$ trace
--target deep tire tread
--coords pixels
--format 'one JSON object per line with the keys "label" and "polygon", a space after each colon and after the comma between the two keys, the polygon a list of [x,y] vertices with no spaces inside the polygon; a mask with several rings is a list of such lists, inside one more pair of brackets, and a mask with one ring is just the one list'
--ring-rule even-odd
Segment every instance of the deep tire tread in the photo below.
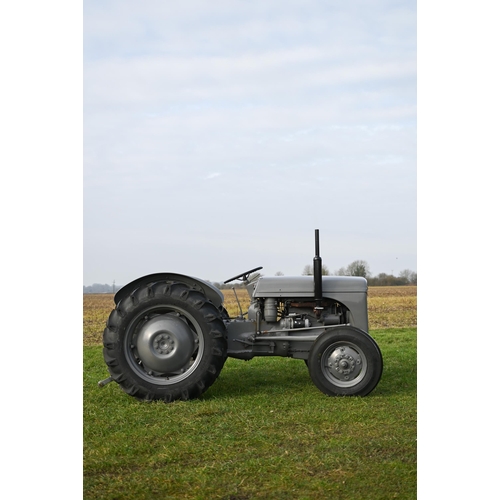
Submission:
{"label": "deep tire tread", "polygon": [[[109,317],[103,334],[104,358],[111,376],[127,394],[141,400],[161,400],[168,402],[181,399],[186,400],[197,398],[215,382],[227,358],[227,347],[224,324],[219,310],[200,291],[192,289],[185,284],[177,282],[173,283],[158,282],[145,285],[120,301]],[[128,323],[138,312],[144,304],[152,300],[163,300],[167,306],[170,300],[183,301],[187,309],[191,309],[197,312],[205,321],[204,325],[200,324],[208,343],[204,356],[208,356],[208,362],[204,374],[197,370],[186,379],[171,385],[155,385],[144,380],[134,373],[126,360],[123,351],[129,347],[124,345],[124,333]]]}

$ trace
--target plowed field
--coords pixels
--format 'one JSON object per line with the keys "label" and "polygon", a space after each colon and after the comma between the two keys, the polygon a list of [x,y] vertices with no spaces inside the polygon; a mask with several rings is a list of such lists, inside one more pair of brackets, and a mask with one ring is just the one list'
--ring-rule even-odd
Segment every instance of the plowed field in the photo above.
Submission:
{"label": "plowed field", "polygon": [[[395,286],[393,287],[369,287],[368,296],[369,329],[409,327],[417,327],[417,286]],[[102,333],[109,314],[114,307],[113,294],[84,294],[83,299],[83,329],[84,345],[93,345],[102,343]],[[225,298],[224,304],[230,315],[235,316],[240,313],[233,290],[223,290]],[[247,310],[250,300],[245,289],[236,290],[243,312]]]}

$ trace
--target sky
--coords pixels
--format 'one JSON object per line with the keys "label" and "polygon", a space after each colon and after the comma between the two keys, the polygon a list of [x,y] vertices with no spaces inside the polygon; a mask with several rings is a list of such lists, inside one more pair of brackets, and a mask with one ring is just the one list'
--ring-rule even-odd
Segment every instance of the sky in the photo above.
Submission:
{"label": "sky", "polygon": [[217,282],[261,265],[263,274],[299,275],[314,256],[314,230],[319,229],[322,261],[332,272],[357,260],[366,260],[372,274],[417,271],[417,94],[416,1],[286,1],[150,2],[85,0],[83,12],[83,285],[114,282],[121,285],[146,274],[165,271],[182,273]]}

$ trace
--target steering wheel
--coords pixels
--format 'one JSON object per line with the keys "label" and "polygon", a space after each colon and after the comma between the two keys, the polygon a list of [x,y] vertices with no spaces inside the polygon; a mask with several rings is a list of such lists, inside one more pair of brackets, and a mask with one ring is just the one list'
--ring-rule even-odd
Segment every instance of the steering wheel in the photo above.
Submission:
{"label": "steering wheel", "polygon": [[229,279],[223,282],[226,284],[230,282],[238,279],[242,279],[242,281],[247,281],[249,276],[253,273],[259,270],[263,269],[263,267],[262,266],[258,267],[249,271],[247,271],[241,274]]}

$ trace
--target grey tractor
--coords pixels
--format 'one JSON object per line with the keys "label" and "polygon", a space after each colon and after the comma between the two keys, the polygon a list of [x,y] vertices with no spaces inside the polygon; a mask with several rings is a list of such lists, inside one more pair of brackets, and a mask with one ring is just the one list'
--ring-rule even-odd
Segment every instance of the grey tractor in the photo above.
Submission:
{"label": "grey tractor", "polygon": [[376,342],[368,333],[367,282],[364,277],[322,276],[322,260],[319,254],[319,231],[315,230],[313,276],[288,277],[284,276],[266,277],[257,273],[262,267],[255,268],[228,279],[225,283],[238,280],[244,283],[251,300],[248,311],[231,318],[225,309],[223,293],[210,283],[190,276],[168,272],[149,275],[136,279],[119,290],[114,297],[116,308],[111,312],[103,333],[104,357],[110,376],[98,384],[102,386],[112,381],[117,382],[126,393],[141,400],[162,400],[167,402],[197,398],[215,382],[228,357],[249,360],[256,356],[279,356],[305,360],[312,381],[320,391],[330,396],[366,396],[377,386],[382,375],[383,363],[381,352]]}

